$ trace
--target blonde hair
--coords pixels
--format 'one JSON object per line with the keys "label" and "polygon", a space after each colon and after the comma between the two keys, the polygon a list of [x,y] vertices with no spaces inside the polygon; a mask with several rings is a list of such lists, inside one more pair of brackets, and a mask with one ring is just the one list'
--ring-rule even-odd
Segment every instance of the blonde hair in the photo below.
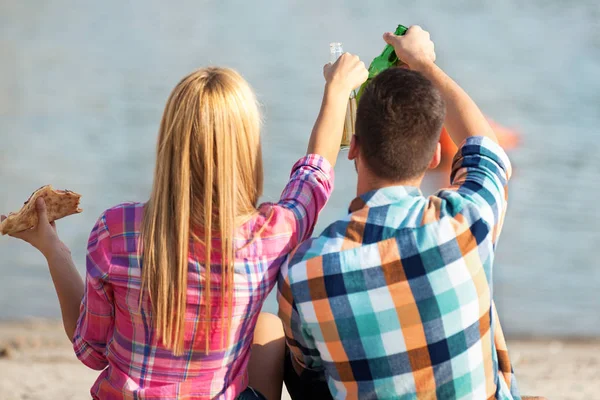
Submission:
{"label": "blonde hair", "polygon": [[[181,355],[184,350],[189,245],[191,237],[205,244],[204,284],[205,313],[202,317],[205,338],[205,352],[209,352],[212,318],[211,305],[211,269],[212,235],[217,232],[220,239],[221,287],[221,310],[220,323],[229,325],[221,331],[223,336],[227,335],[231,321],[234,274],[234,231],[237,223],[256,212],[256,204],[262,192],[263,176],[260,136],[260,118],[255,95],[245,80],[232,69],[211,67],[198,70],[183,78],[173,90],[167,102],[161,122],[158,140],[156,166],[151,196],[145,208],[141,230],[142,260],[142,294],[147,289],[152,308],[154,326],[163,344],[177,355]],[[198,228],[203,234],[203,239],[197,237],[191,228]]]}

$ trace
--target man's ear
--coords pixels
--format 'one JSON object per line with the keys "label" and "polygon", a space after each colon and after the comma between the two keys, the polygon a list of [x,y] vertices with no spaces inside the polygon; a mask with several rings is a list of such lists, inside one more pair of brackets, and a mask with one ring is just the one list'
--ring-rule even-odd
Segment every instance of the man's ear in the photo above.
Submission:
{"label": "man's ear", "polygon": [[438,167],[441,161],[441,143],[437,142],[436,148],[429,165],[428,168],[430,169],[434,169]]}
{"label": "man's ear", "polygon": [[353,135],[351,139],[350,147],[348,153],[348,160],[355,160],[358,156],[359,152],[358,143],[355,135]]}

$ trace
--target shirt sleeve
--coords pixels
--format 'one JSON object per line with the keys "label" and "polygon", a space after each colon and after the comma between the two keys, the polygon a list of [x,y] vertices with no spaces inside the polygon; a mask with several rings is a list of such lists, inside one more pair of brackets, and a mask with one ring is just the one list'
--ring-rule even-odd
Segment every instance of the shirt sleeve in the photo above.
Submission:
{"label": "shirt sleeve", "polygon": [[500,322],[495,304],[492,300],[492,315],[493,327],[495,324],[494,335],[494,343],[496,351],[496,355],[495,360],[498,366],[499,382],[502,390],[509,393],[512,397],[513,400],[521,400],[520,393],[517,384],[513,368],[510,359],[504,334]]}
{"label": "shirt sleeve", "polygon": [[294,300],[288,272],[288,262],[285,262],[279,275],[278,286],[278,300],[279,308],[278,315],[283,324],[285,333],[286,341],[296,373],[304,378],[319,380],[323,378],[324,367],[322,363],[320,355],[313,338],[310,334],[303,326],[296,304]]}
{"label": "shirt sleeve", "polygon": [[[452,190],[457,192],[463,199],[475,206],[480,217],[492,230],[494,243],[496,242],[501,230],[507,205],[508,195],[508,189],[507,185],[512,173],[512,168],[508,156],[500,146],[489,138],[481,136],[467,138],[459,148],[453,162],[451,177]],[[440,197],[444,197],[442,190]]]}
{"label": "shirt sleeve", "polygon": [[80,308],[80,314],[73,339],[73,344],[76,356],[87,366],[93,369],[100,370],[104,369],[108,364],[105,354],[107,342],[114,325],[114,308],[112,287],[108,281],[111,258],[111,240],[104,214],[97,222],[92,231],[89,238],[86,262],[86,283],[84,295]]}
{"label": "shirt sleeve", "polygon": [[292,225],[292,233],[291,248],[310,237],[312,233],[319,214],[326,204],[333,190],[334,182],[334,171],[330,163],[322,156],[315,154],[311,154],[302,158],[293,166],[290,178],[281,195],[279,202],[275,205],[279,212],[285,214],[282,219],[279,215],[279,220],[283,219]]}

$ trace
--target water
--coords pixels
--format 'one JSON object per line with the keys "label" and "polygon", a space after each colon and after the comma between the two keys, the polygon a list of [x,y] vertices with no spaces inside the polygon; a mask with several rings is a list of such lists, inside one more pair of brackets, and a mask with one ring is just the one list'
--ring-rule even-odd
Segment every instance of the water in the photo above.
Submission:
{"label": "water", "polygon": [[[86,238],[97,217],[105,209],[123,201],[145,201],[150,189],[158,124],[167,95],[180,78],[194,68],[211,64],[232,66],[242,72],[257,91],[264,113],[265,199],[274,200],[282,189],[293,161],[302,155],[319,105],[323,84],[320,67],[328,60],[329,42],[337,41],[367,61],[382,51],[382,31],[417,23],[429,30],[436,43],[439,64],[471,93],[489,117],[521,131],[522,146],[511,153],[515,171],[508,214],[495,268],[495,294],[506,331],[513,334],[600,336],[600,266],[596,247],[600,240],[600,215],[596,201],[600,195],[600,148],[598,130],[600,123],[600,4],[594,1],[466,1],[450,2],[347,1],[313,2],[287,1],[242,2],[194,1],[78,2],[0,1],[0,212],[16,210],[33,190],[47,183],[81,192],[84,213],[59,222],[59,230],[83,273]],[[0,239],[0,319],[30,316],[60,316],[51,280],[41,256],[21,242],[4,237]],[[341,158],[336,168],[336,190],[316,230],[343,214],[356,189],[353,164]],[[266,309],[275,310],[272,297]]]}

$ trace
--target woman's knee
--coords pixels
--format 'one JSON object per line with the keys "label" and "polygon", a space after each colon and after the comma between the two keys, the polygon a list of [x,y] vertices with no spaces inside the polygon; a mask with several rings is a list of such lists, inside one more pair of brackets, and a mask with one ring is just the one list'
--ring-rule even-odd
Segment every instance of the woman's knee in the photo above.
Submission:
{"label": "woman's knee", "polygon": [[264,345],[271,342],[283,339],[284,337],[284,332],[282,322],[276,315],[269,313],[261,312],[258,318],[254,334],[254,339],[253,344]]}

